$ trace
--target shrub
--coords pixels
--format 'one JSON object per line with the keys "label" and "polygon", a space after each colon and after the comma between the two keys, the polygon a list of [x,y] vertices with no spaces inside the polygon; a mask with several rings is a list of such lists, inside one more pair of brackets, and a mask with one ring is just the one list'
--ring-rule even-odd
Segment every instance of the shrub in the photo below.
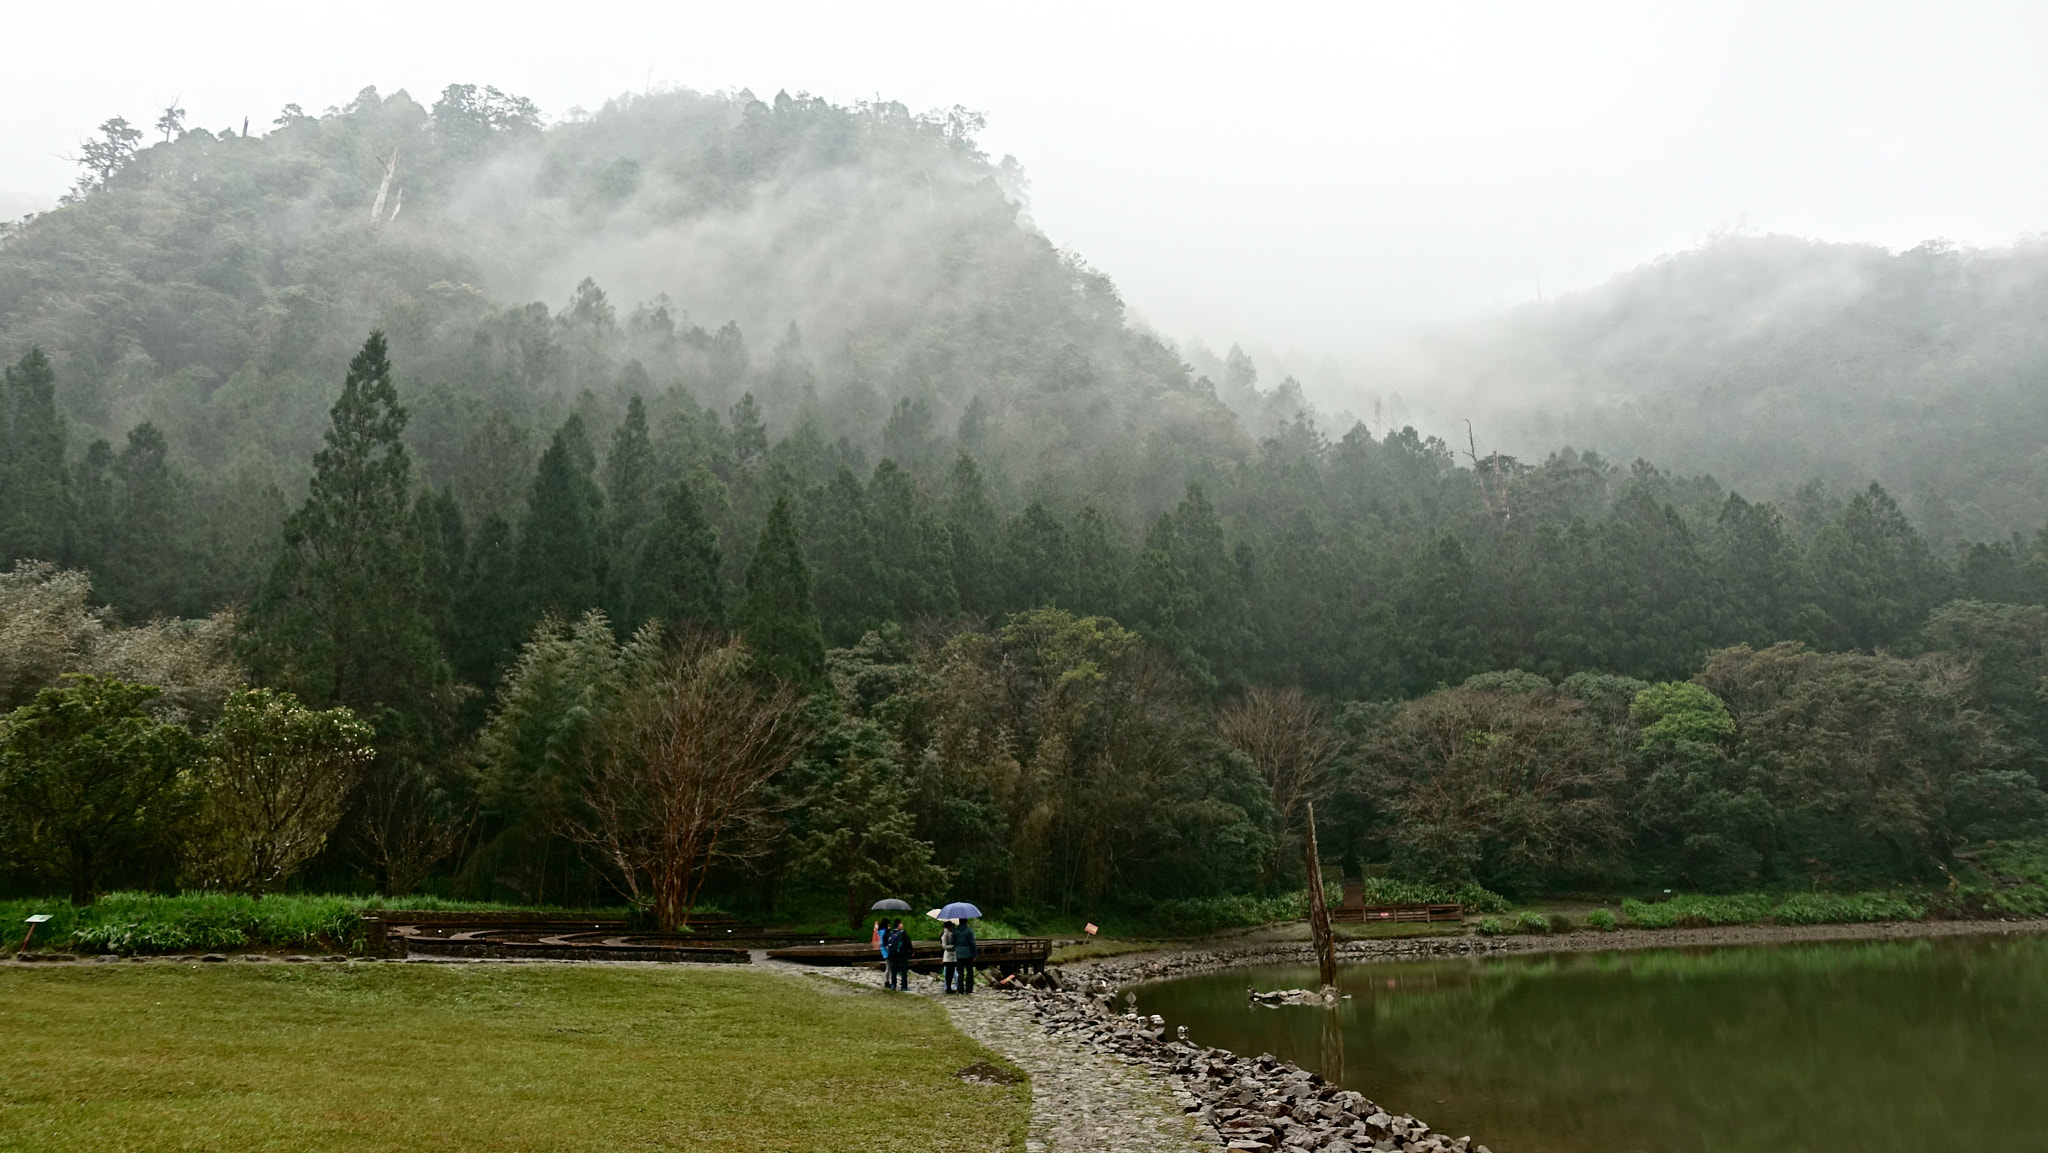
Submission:
{"label": "shrub", "polygon": [[1366,879],[1364,886],[1364,902],[1368,905],[1459,903],[1470,913],[1492,914],[1505,913],[1511,906],[1507,899],[1484,888],[1475,882],[1468,882],[1458,887],[1380,877]]}
{"label": "shrub", "polygon": [[1523,912],[1515,917],[1514,928],[1519,933],[1540,935],[1550,933],[1552,926],[1551,921],[1542,914],[1533,912]]}
{"label": "shrub", "polygon": [[1280,920],[1298,919],[1307,916],[1306,892],[1297,892],[1270,897],[1244,896],[1224,896],[1170,900],[1156,904],[1145,919],[1160,932],[1170,935],[1198,935],[1228,928],[1252,927]]}
{"label": "shrub", "polygon": [[1476,931],[1483,936],[1495,936],[1507,934],[1510,930],[1507,924],[1497,917],[1486,917],[1477,924]]}
{"label": "shrub", "polygon": [[1632,899],[1623,901],[1623,912],[1630,925],[1643,928],[1696,927],[1772,922],[1787,925],[1803,925],[1924,919],[1929,909],[1928,897],[1912,894],[1865,893],[1844,895],[1822,894],[1795,894],[1781,898],[1764,894],[1706,895],[1681,895],[1660,904],[1646,904]]}
{"label": "shrub", "polygon": [[1771,919],[1782,925],[1799,925],[1866,922],[1922,919],[1927,912],[1926,902],[1903,897],[1880,894],[1857,894],[1841,896],[1826,894],[1799,894],[1789,897],[1772,911]]}
{"label": "shrub", "polygon": [[1561,913],[1555,913],[1548,918],[1549,930],[1555,933],[1570,933],[1577,927],[1569,915]]}
{"label": "shrub", "polygon": [[1594,910],[1586,916],[1586,923],[1589,927],[1599,931],[1606,932],[1613,931],[1619,927],[1619,920],[1612,911],[1603,908]]}
{"label": "shrub", "polygon": [[[108,894],[93,905],[75,908],[58,901],[25,899],[0,901],[0,950],[16,949],[23,938],[23,918],[37,912],[53,914],[53,920],[36,931],[35,944],[40,948],[65,951],[130,954],[256,948],[327,949],[346,951],[359,936],[361,912],[385,906],[385,899],[318,895],[274,895],[260,899],[234,894],[192,892],[174,896],[123,892]],[[410,896],[400,899],[399,906],[411,910],[455,909],[502,910],[511,906]]]}
{"label": "shrub", "polygon": [[1623,901],[1623,916],[1633,926],[1645,928],[1693,927],[1756,923],[1765,919],[1773,903],[1772,898],[1759,894],[1725,895],[1682,895],[1651,905],[1631,899]]}

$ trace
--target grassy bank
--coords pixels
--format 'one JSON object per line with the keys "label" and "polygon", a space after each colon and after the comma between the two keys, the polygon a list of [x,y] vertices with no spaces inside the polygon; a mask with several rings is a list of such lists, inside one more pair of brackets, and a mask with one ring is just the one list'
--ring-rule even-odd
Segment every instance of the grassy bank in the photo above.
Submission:
{"label": "grassy bank", "polygon": [[503,910],[513,907],[476,902],[455,902],[420,896],[392,899],[323,895],[275,895],[259,899],[234,894],[192,893],[173,896],[141,893],[112,893],[88,907],[73,908],[61,899],[16,899],[0,901],[0,951],[13,952],[23,940],[27,915],[45,913],[54,919],[36,929],[33,944],[39,951],[138,954],[250,949],[277,949],[346,952],[359,937],[360,912],[372,908]]}
{"label": "grassy bank", "polygon": [[1028,1087],[963,1082],[957,1072],[993,1057],[950,1027],[941,1008],[927,1000],[755,973],[679,968],[394,965],[71,966],[0,968],[0,1144],[0,1148],[51,1151],[230,1149],[356,1150],[377,1149],[589,1151],[652,1147],[694,1150],[1004,1150],[1021,1148],[1028,1114]]}

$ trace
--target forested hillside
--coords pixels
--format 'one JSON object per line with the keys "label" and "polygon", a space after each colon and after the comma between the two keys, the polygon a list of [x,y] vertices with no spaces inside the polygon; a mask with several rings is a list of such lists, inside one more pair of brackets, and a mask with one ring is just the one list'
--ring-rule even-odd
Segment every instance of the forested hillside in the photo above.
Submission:
{"label": "forested hillside", "polygon": [[[1760,488],[1559,447],[1526,460],[1461,452],[1411,429],[1322,428],[1290,382],[1263,393],[1240,353],[1217,384],[1126,318],[1112,283],[1030,225],[1018,166],[980,153],[972,115],[682,92],[629,97],[549,126],[520,98],[456,85],[427,110],[401,92],[311,116],[291,108],[261,136],[107,122],[72,201],[0,236],[0,557],[23,563],[0,587],[0,698],[62,713],[58,672],[152,677],[202,730],[242,678],[369,721],[377,747],[319,875],[546,899],[623,889],[674,916],[704,875],[655,877],[658,854],[597,817],[629,787],[610,773],[659,736],[657,688],[713,729],[766,701],[747,799],[699,862],[728,892],[772,903],[786,883],[928,891],[949,875],[1026,906],[1162,899],[1284,886],[1303,800],[1341,795],[1330,844],[1431,882],[1521,889],[1662,877],[1723,886],[1802,873],[1925,878],[1972,838],[2027,830],[2040,802],[2048,536],[2005,533],[2032,505],[2012,496],[1981,543],[1931,542],[1872,473],[1944,436],[1849,414],[1820,436],[1818,399],[1784,396],[1784,436],[1850,455],[1791,457],[1734,424],[1724,458]],[[1586,297],[1570,326],[1475,346],[1474,380],[1510,361],[1562,378],[1568,361],[1630,380],[1668,324]],[[1820,354],[1758,316],[1753,338],[1688,345],[1699,377],[1657,382],[1672,415],[1642,418],[1683,461],[1716,440],[1715,398],[1768,407],[1790,379],[1765,364],[1738,395],[1713,375],[1765,348]],[[1962,283],[1924,308],[1910,293],[1857,322],[1875,333],[1857,363],[1883,367],[1961,314],[1976,264],[1932,253],[1864,262]],[[1801,699],[1846,726],[1897,732],[1886,754],[1790,736]],[[1560,406],[1544,432],[1559,445],[1611,440],[1609,416]],[[159,842],[122,867],[162,884],[177,855]],[[2021,405],[2025,355],[1979,369]],[[1894,374],[1870,394],[1903,412],[1915,380]],[[1696,676],[1713,691],[1675,711],[1671,684]],[[1692,306],[1688,324],[1745,295],[1740,284]],[[1505,772],[1536,749],[1558,773]],[[2028,435],[2008,405],[2000,436]]]}
{"label": "forested hillside", "polygon": [[1484,437],[1545,450],[1565,442],[1626,458],[1642,456],[1679,471],[1711,473],[1754,497],[1778,497],[1815,478],[1842,490],[1878,479],[1898,495],[1936,547],[2035,531],[2048,516],[2048,456],[2043,455],[2048,410],[2048,247],[2031,240],[2006,248],[1971,251],[1933,241],[1905,252],[1776,236],[1729,235],[1631,271],[1591,290],[1521,307],[1499,317],[1438,329],[1373,380],[1381,392],[1400,392],[1441,419],[1471,417]]}

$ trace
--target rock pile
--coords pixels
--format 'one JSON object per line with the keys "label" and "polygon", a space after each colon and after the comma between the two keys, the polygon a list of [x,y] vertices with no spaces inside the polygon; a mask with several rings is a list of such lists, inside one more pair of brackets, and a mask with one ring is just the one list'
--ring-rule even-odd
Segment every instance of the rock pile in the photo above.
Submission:
{"label": "rock pile", "polygon": [[1287,1153],[1490,1153],[1484,1145],[1472,1146],[1469,1137],[1448,1138],[1412,1117],[1388,1113],[1360,1094],[1333,1086],[1316,1074],[1266,1054],[1253,1058],[1165,1039],[1161,1017],[1114,1013],[1112,996],[1101,982],[1086,990],[1068,989],[1055,973],[1039,986],[1018,993],[1042,1027],[1054,1036],[1121,1055],[1126,1060],[1174,1080],[1183,1108],[1228,1149]]}
{"label": "rock pile", "polygon": [[1321,1006],[1333,1004],[1338,998],[1335,988],[1330,988],[1323,992],[1300,989],[1274,990],[1262,991],[1252,986],[1247,986],[1247,993],[1250,1000],[1268,1005],[1310,1005]]}

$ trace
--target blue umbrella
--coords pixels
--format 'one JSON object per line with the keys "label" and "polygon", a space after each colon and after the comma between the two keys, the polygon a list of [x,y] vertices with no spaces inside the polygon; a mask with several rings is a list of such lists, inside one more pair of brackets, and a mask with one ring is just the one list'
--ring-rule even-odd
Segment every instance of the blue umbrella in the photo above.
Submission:
{"label": "blue umbrella", "polygon": [[959,919],[978,918],[982,916],[980,910],[972,904],[964,902],[955,902],[945,905],[939,912],[939,918],[947,920]]}

